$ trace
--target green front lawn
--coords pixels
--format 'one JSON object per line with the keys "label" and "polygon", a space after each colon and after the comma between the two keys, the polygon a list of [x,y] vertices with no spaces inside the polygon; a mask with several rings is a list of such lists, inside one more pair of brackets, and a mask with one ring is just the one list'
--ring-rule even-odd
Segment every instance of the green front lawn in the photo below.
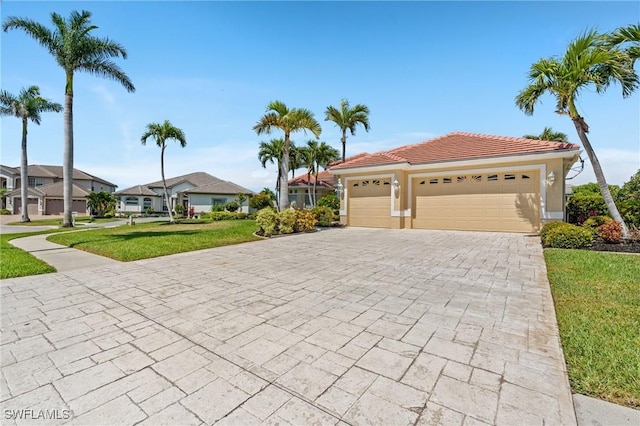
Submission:
{"label": "green front lawn", "polygon": [[131,261],[240,243],[258,240],[253,234],[258,228],[254,220],[234,220],[230,221],[206,222],[190,224],[142,223],[131,226],[124,226],[52,235],[48,240],[53,242],[100,255],[122,261]]}
{"label": "green front lawn", "polygon": [[[27,276],[56,272],[56,269],[27,252],[15,247],[9,243],[9,240],[39,234],[39,232],[34,233],[0,234],[0,279],[4,279]],[[41,233],[47,233],[46,231]]]}
{"label": "green front lawn", "polygon": [[592,251],[547,249],[544,253],[556,311],[559,328],[570,381],[574,392],[599,398],[638,409],[640,405],[640,256],[624,254],[605,253]]}
{"label": "green front lawn", "polygon": [[[6,225],[33,226],[61,226],[63,218],[59,217],[52,218],[32,220],[29,222],[15,222],[9,223]],[[100,218],[94,219],[90,216],[79,216],[75,218],[76,224],[93,223],[102,223],[111,222],[119,220],[124,220],[117,218]]]}

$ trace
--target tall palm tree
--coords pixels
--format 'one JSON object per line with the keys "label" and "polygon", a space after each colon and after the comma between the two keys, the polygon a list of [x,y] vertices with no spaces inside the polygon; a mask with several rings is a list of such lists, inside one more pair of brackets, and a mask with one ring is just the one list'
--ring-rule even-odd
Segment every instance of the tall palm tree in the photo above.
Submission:
{"label": "tall palm tree", "polygon": [[302,131],[306,134],[306,131],[310,131],[318,138],[321,133],[321,126],[314,117],[313,113],[306,109],[300,108],[293,108],[289,109],[283,102],[276,100],[268,104],[266,110],[266,114],[260,118],[258,122],[254,125],[253,129],[258,135],[265,134],[269,134],[276,129],[283,131],[284,135],[284,143],[280,166],[281,171],[280,176],[280,188],[279,209],[284,210],[288,204],[288,183],[290,140],[291,133]]}
{"label": "tall palm tree", "polygon": [[17,96],[14,95],[4,90],[0,91],[0,115],[13,116],[19,118],[22,122],[21,163],[21,222],[30,222],[28,211],[28,169],[27,146],[27,129],[29,120],[39,125],[41,121],[41,112],[59,112],[63,109],[60,104],[53,102],[41,97],[38,86],[33,85],[26,89],[22,89]]}
{"label": "tall palm tree", "polygon": [[529,84],[516,96],[516,105],[528,115],[532,115],[536,104],[542,95],[548,92],[556,98],[556,112],[570,117],[592,165],[599,187],[612,218],[622,224],[624,238],[628,237],[628,230],[614,202],[598,159],[587,136],[589,128],[583,117],[579,113],[576,106],[576,98],[583,89],[593,85],[597,93],[602,93],[613,83],[620,83],[623,97],[629,96],[638,86],[639,80],[631,65],[630,57],[626,52],[614,47],[603,46],[602,39],[595,30],[588,30],[570,43],[564,55],[560,58],[554,57],[542,59],[532,65],[529,74]]}
{"label": "tall palm tree", "polygon": [[538,140],[552,141],[561,142],[568,142],[568,137],[565,133],[561,132],[556,132],[550,127],[545,127],[540,135],[530,135],[528,134],[523,136],[523,138]]}
{"label": "tall palm tree", "polygon": [[141,137],[141,141],[144,146],[148,138],[152,138],[155,139],[157,146],[161,148],[161,174],[165,196],[165,200],[167,204],[170,221],[170,223],[174,223],[171,201],[166,184],[164,168],[164,154],[167,146],[166,143],[169,140],[174,140],[178,142],[181,148],[186,146],[186,138],[184,132],[180,129],[172,125],[169,120],[165,120],[162,124],[156,123],[150,123],[147,125],[145,133]]}
{"label": "tall palm tree", "polygon": [[271,139],[270,142],[260,142],[258,157],[263,168],[266,168],[267,162],[277,165],[277,179],[275,188],[277,195],[276,200],[279,196],[279,191],[281,180],[280,178],[282,170],[281,165],[282,153],[284,145],[284,139],[280,138],[281,139]]}
{"label": "tall palm tree", "polygon": [[121,45],[107,38],[99,38],[91,35],[92,31],[98,28],[90,22],[91,12],[87,11],[78,12],[73,10],[67,20],[55,12],[51,14],[51,19],[55,28],[50,29],[39,23],[27,18],[9,17],[2,27],[5,32],[11,29],[20,29],[38,42],[51,53],[60,67],[64,69],[66,77],[65,86],[64,115],[63,189],[64,207],[63,227],[73,227],[72,213],[73,157],[74,142],[73,133],[73,101],[74,91],[73,86],[74,72],[81,71],[113,80],[122,84],[128,92],[134,92],[135,88],[127,75],[110,59],[116,57],[127,58],[127,52]]}
{"label": "tall palm tree", "polygon": [[303,148],[305,147],[300,147],[296,146],[293,140],[290,141],[289,160],[289,168],[292,174],[291,179],[295,178],[295,171],[304,166],[304,155]]}
{"label": "tall palm tree", "polygon": [[300,151],[303,165],[307,168],[307,193],[310,206],[315,206],[315,202],[312,196],[311,187],[311,179],[310,181],[311,174],[315,174],[316,159],[318,150],[318,141],[314,140],[308,140],[306,145],[300,148]]}
{"label": "tall palm tree", "polygon": [[355,105],[353,108],[350,108],[348,100],[344,99],[341,100],[339,109],[332,106],[327,106],[325,113],[325,121],[332,121],[339,127],[342,132],[341,142],[342,144],[342,161],[345,161],[346,155],[346,150],[347,130],[351,131],[351,135],[355,135],[356,126],[360,125],[368,132],[370,128],[369,119],[369,110],[367,106],[360,104]]}
{"label": "tall palm tree", "polygon": [[317,185],[318,175],[321,166],[325,171],[329,164],[335,161],[341,157],[338,150],[329,145],[325,142],[321,142],[318,146],[316,154],[315,172],[314,189],[314,207],[317,202]]}
{"label": "tall palm tree", "polygon": [[640,58],[640,24],[632,24],[625,27],[619,28],[610,34],[608,34],[603,37],[607,46],[626,47],[626,52],[630,57],[632,61],[632,66],[634,65],[636,60]]}

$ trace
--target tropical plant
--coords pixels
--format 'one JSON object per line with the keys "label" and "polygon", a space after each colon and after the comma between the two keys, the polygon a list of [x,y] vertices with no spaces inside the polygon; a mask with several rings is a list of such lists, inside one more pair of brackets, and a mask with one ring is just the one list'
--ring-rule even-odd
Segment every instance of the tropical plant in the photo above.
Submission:
{"label": "tropical plant", "polygon": [[632,66],[634,65],[636,60],[640,58],[640,24],[631,24],[627,26],[619,28],[613,32],[604,36],[605,44],[609,46],[620,47],[625,48],[627,53],[632,61]]}
{"label": "tropical plant", "polygon": [[346,153],[347,130],[351,131],[351,135],[355,135],[356,126],[360,125],[368,132],[370,128],[369,119],[369,114],[370,112],[367,106],[361,104],[357,104],[351,109],[348,100],[344,99],[340,103],[340,109],[329,105],[326,109],[325,114],[325,121],[332,121],[339,127],[342,132],[341,142],[342,144],[342,161],[345,161]]}
{"label": "tropical plant", "polygon": [[267,162],[277,165],[277,179],[275,189],[279,197],[280,190],[282,166],[281,164],[282,154],[284,146],[284,139],[272,139],[268,142],[260,142],[258,154],[258,158],[263,168],[266,168]]}
{"label": "tropical plant", "polygon": [[516,96],[516,105],[528,115],[532,115],[535,107],[542,95],[548,92],[556,98],[556,112],[570,117],[592,165],[600,189],[612,218],[622,224],[624,237],[628,237],[628,231],[610,193],[602,168],[587,136],[589,128],[583,117],[579,113],[576,106],[576,100],[581,91],[592,85],[598,93],[602,93],[613,83],[620,83],[623,97],[627,97],[638,87],[639,79],[632,66],[629,54],[615,47],[604,46],[601,38],[595,30],[589,30],[570,43],[563,57],[552,57],[540,60],[532,65],[529,74],[529,84]]}
{"label": "tropical plant", "polygon": [[295,178],[295,171],[304,166],[304,154],[303,147],[299,147],[295,145],[294,141],[290,141],[289,162],[289,168],[291,172],[291,179]]}
{"label": "tropical plant", "polygon": [[17,96],[14,95],[4,90],[0,91],[0,115],[5,116],[14,116],[18,118],[22,121],[21,164],[20,170],[21,182],[21,222],[29,222],[30,220],[28,213],[28,168],[27,145],[28,122],[29,120],[38,125],[41,123],[41,112],[60,112],[63,107],[59,104],[48,100],[41,97],[38,86],[33,85],[26,89],[22,89]]}
{"label": "tropical plant", "polygon": [[156,123],[150,123],[147,125],[145,133],[141,137],[141,141],[144,146],[148,138],[152,138],[155,139],[157,146],[161,148],[161,173],[163,184],[165,199],[167,204],[170,221],[170,223],[174,223],[172,212],[171,199],[167,190],[164,168],[164,154],[167,146],[166,143],[169,140],[174,140],[179,143],[180,147],[186,147],[186,138],[184,132],[180,129],[172,125],[169,120],[165,120],[162,124]]}
{"label": "tropical plant", "polygon": [[289,109],[283,102],[275,100],[268,104],[266,110],[266,114],[260,118],[258,122],[254,125],[253,129],[258,135],[265,134],[269,134],[276,129],[283,131],[284,135],[284,140],[281,158],[279,166],[280,171],[279,176],[280,181],[279,192],[280,196],[278,201],[280,210],[284,210],[288,203],[288,183],[290,140],[291,133],[302,131],[306,134],[306,131],[310,131],[318,138],[321,132],[321,126],[314,117],[313,113],[306,109],[300,108],[293,108]]}
{"label": "tropical plant", "polygon": [[92,212],[95,212],[96,217],[104,217],[108,211],[114,209],[116,204],[116,200],[114,195],[106,191],[101,191],[97,192],[91,192],[87,197],[87,205]]}
{"label": "tropical plant", "polygon": [[620,189],[616,198],[617,203],[620,204],[621,212],[626,222],[635,227],[640,229],[640,170],[637,171]]}
{"label": "tropical plant", "polygon": [[308,190],[310,203],[314,208],[317,203],[317,178],[321,167],[326,169],[327,165],[339,158],[339,152],[334,148],[323,142],[318,142],[314,140],[309,140],[303,150],[303,156],[305,164],[307,168],[307,181],[309,186],[311,186],[311,182],[310,175],[314,174],[313,191]]}
{"label": "tropical plant", "polygon": [[48,50],[65,73],[64,130],[63,181],[64,214],[62,227],[73,227],[72,212],[73,155],[74,144],[73,133],[73,103],[74,91],[73,84],[75,71],[82,71],[121,83],[127,91],[134,92],[135,88],[129,78],[111,58],[121,57],[126,60],[127,52],[123,46],[107,38],[97,38],[90,33],[99,27],[92,25],[90,19],[92,15],[89,11],[78,12],[73,10],[67,20],[57,13],[51,13],[51,19],[55,29],[50,29],[35,21],[27,18],[9,17],[3,25],[3,30],[18,29],[22,30]]}
{"label": "tropical plant", "polygon": [[340,202],[339,197],[338,199],[337,195],[332,193],[333,194],[328,194],[318,200],[317,205],[318,203],[318,207],[328,207],[334,210],[335,211],[339,210]]}
{"label": "tropical plant", "polygon": [[253,196],[249,199],[249,207],[256,210],[260,210],[267,207],[273,207],[273,200],[268,194],[260,193]]}
{"label": "tropical plant", "polygon": [[523,136],[523,138],[531,139],[536,140],[555,141],[560,142],[568,142],[568,137],[565,133],[559,132],[554,131],[551,127],[544,127],[544,128],[540,135],[532,135],[528,134]]}
{"label": "tropical plant", "polygon": [[237,200],[233,200],[228,202],[227,202],[224,207],[225,207],[225,210],[229,212],[235,212],[239,210],[240,206],[240,205]]}

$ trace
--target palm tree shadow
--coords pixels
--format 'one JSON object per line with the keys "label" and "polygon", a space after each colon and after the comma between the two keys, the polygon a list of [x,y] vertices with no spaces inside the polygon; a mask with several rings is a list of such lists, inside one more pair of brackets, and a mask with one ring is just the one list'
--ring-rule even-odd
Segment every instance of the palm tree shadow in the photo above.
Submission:
{"label": "palm tree shadow", "polygon": [[540,225],[540,206],[536,194],[518,194],[516,198],[516,208],[519,217],[526,220],[536,231],[539,231]]}
{"label": "palm tree shadow", "polygon": [[[120,242],[135,241],[141,238],[158,238],[158,237],[174,235],[173,233],[154,231],[144,231],[140,232],[134,232],[123,234],[115,234],[108,237],[110,242]],[[100,237],[98,238],[88,238],[76,241],[70,244],[69,247],[73,248],[80,245],[94,243],[99,241]],[[180,231],[180,235],[196,235],[202,232],[196,230],[191,231]]]}

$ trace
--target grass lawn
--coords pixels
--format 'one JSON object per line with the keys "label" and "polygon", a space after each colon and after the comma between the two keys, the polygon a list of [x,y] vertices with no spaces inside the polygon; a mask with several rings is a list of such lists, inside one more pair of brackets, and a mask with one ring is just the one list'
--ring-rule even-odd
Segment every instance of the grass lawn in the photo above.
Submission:
{"label": "grass lawn", "polygon": [[640,256],[580,250],[547,249],[544,253],[559,326],[560,334],[573,392],[599,398],[636,409],[640,408]]}
{"label": "grass lawn", "polygon": [[100,255],[122,261],[131,261],[240,243],[261,239],[253,235],[258,228],[254,220],[232,220],[230,221],[206,222],[190,224],[142,223],[131,226],[124,226],[52,235],[47,239],[53,242]]}
{"label": "grass lawn", "polygon": [[[32,220],[29,222],[16,222],[8,223],[7,225],[34,226],[62,226],[62,217],[55,217],[44,219]],[[90,216],[79,216],[75,218],[76,224],[83,223],[100,223],[111,222],[119,220],[124,220],[117,218],[99,218],[92,221]]]}
{"label": "grass lawn", "polygon": [[4,234],[0,235],[0,279],[20,277],[56,272],[56,269],[27,252],[15,247],[8,242],[12,239],[43,233],[49,233],[48,231],[40,232],[8,234]]}

